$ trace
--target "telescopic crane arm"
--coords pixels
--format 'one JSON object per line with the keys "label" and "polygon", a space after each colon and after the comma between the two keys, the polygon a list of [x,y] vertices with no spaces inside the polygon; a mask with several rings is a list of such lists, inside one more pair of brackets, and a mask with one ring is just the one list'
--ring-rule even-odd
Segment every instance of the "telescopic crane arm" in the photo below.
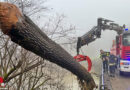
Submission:
{"label": "telescopic crane arm", "polygon": [[101,30],[113,30],[117,32],[119,34],[123,33],[124,29],[125,29],[125,25],[121,26],[117,25],[119,24],[113,23],[115,22],[107,19],[102,18],[98,18],[97,21],[97,26],[95,26],[89,31],[87,33],[80,37],[78,37],[77,46],[77,54],[79,54],[79,49],[83,46],[87,44],[87,45],[92,42],[96,40],[96,39],[101,37]]}

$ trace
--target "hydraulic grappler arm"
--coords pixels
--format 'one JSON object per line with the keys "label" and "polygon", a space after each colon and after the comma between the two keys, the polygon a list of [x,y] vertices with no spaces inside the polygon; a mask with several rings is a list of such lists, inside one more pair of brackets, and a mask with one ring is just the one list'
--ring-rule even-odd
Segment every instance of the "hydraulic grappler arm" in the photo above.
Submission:
{"label": "hydraulic grappler arm", "polygon": [[106,29],[110,30],[113,30],[117,32],[119,34],[120,34],[124,31],[125,25],[121,26],[117,25],[119,24],[113,23],[113,21],[106,19],[102,18],[98,18],[97,21],[97,26],[95,26],[89,31],[87,33],[80,37],[78,37],[77,46],[77,54],[79,54],[79,49],[83,46],[87,44],[87,45],[92,42],[98,38],[100,38],[101,34],[101,30],[108,30]]}

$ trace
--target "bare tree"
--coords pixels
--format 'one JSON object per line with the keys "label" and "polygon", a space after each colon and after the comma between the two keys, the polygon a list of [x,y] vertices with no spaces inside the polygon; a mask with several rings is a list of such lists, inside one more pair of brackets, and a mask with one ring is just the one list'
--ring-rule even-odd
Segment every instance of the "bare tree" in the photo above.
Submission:
{"label": "bare tree", "polygon": [[[66,71],[56,65],[53,64],[49,62],[44,61],[43,59],[22,48],[11,42],[9,38],[0,33],[0,76],[4,77],[5,82],[8,84],[8,88],[15,90],[43,90],[47,88],[53,90],[64,90],[65,88],[64,84],[63,79],[64,76]],[[48,35],[51,38],[57,42],[61,43],[62,45],[71,44],[72,42],[73,38],[71,34],[75,32],[75,27],[71,25],[68,25],[70,26],[66,28],[66,27],[63,23],[65,17],[63,16],[65,15],[56,15],[55,17],[51,17],[54,19],[49,19],[49,21],[45,23],[46,24],[42,27]],[[36,2],[35,4],[36,0],[6,0],[6,1],[17,4],[21,9],[24,13],[32,17],[33,17],[42,11],[47,10],[47,7],[43,7],[43,6],[39,8],[39,6],[45,3],[45,1],[41,4],[41,0],[37,5]],[[60,41],[64,39],[65,41],[67,42],[63,42]],[[68,42],[68,41],[72,41],[69,43],[65,43]],[[60,73],[63,72],[65,73]]]}
{"label": "bare tree", "polygon": [[38,0],[40,1],[34,0],[3,0],[6,2],[12,3],[16,5],[20,8],[22,12],[28,16],[34,16],[35,15],[40,16],[38,14],[42,15],[39,13],[43,12],[42,13],[48,10],[49,10],[47,6],[45,6],[45,2],[46,4],[47,0]]}
{"label": "bare tree", "polygon": [[56,14],[52,16],[48,19],[48,20],[44,25],[42,28],[43,31],[52,39],[56,42],[63,46],[65,50],[67,46],[71,46],[74,47],[73,49],[75,49],[75,47],[74,46],[76,43],[76,37],[75,33],[76,35],[76,30],[75,26],[74,26],[70,24],[69,25],[64,21],[66,17],[65,16],[64,14],[58,15],[60,14]]}
{"label": "bare tree", "polygon": [[[1,40],[0,53],[0,59],[1,57],[0,64],[0,76],[4,77],[4,79],[7,84],[9,89],[18,90],[37,90],[38,88],[41,90],[41,88],[49,88],[55,90],[56,90],[59,88],[60,88],[59,90],[62,90],[61,87],[63,88],[64,84],[62,81],[63,78],[65,74],[64,73],[60,74],[61,72],[61,71],[58,66],[54,65],[50,67],[50,65],[51,63],[46,62],[45,63],[43,59],[35,55],[28,51],[27,51],[13,43],[12,44],[8,38],[9,37],[2,37],[1,35],[0,42]],[[62,71],[63,73],[63,70]]]}

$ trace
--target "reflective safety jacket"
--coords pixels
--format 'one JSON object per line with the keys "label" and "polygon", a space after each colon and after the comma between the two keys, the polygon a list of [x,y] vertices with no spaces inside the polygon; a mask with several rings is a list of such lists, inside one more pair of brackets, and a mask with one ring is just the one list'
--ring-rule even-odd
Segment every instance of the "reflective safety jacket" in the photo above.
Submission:
{"label": "reflective safety jacket", "polygon": [[111,52],[103,52],[105,53],[101,53],[100,56],[101,59],[108,57],[109,57],[110,53]]}
{"label": "reflective safety jacket", "polygon": [[109,66],[117,65],[116,64],[116,56],[112,55],[110,55],[109,58]]}

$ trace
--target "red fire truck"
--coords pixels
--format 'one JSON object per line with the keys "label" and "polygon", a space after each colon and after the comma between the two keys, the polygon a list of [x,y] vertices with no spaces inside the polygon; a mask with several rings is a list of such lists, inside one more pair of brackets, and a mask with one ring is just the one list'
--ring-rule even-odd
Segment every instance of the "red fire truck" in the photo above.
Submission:
{"label": "red fire truck", "polygon": [[116,37],[116,38],[113,42],[113,44],[111,50],[110,49],[111,53],[112,53],[116,56],[118,57],[119,63],[118,61],[119,65],[119,70],[121,75],[122,74],[126,72],[130,72],[130,33],[126,28],[126,31],[125,31],[121,34],[117,36]]}

